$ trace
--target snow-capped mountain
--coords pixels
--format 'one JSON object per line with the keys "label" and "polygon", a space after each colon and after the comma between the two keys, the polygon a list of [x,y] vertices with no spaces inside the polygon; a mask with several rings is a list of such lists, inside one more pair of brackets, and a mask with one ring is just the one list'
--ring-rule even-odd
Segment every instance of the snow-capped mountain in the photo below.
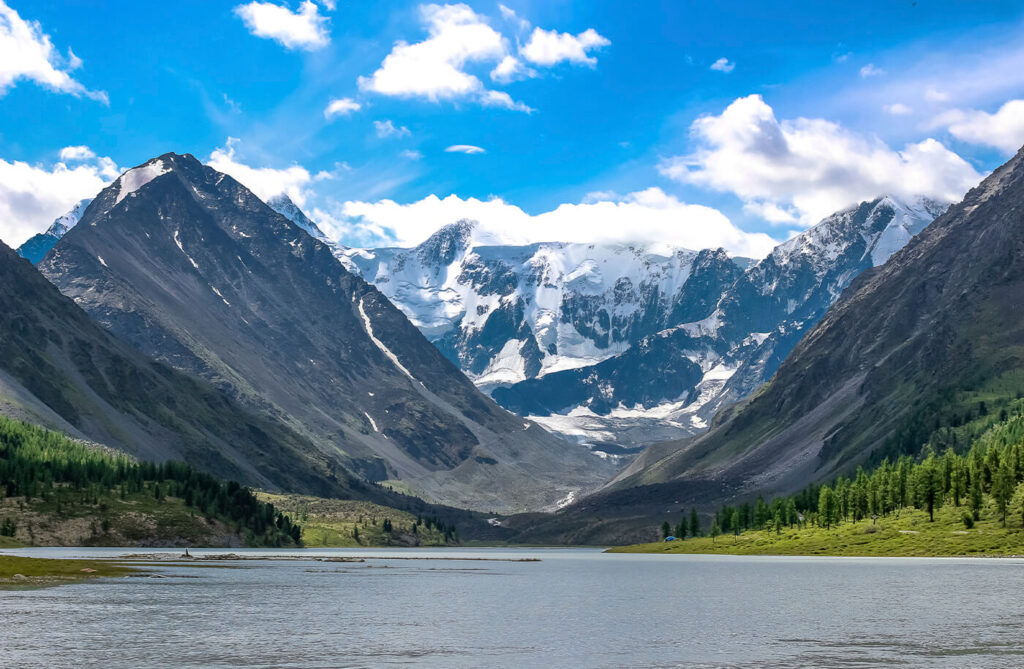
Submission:
{"label": "snow-capped mountain", "polygon": [[946,207],[926,199],[909,202],[883,197],[837,213],[781,245],[760,262],[729,258],[724,251],[553,243],[524,246],[497,246],[482,238],[475,223],[464,221],[447,226],[413,249],[335,249],[340,261],[383,291],[457,365],[504,406],[541,423],[552,430],[612,452],[656,440],[676,438],[702,431],[719,408],[745,397],[770,378],[788,352],[862,270],[882,264]]}
{"label": "snow-capped mountain", "polygon": [[91,202],[93,198],[88,198],[80,201],[68,212],[57,218],[45,232],[34,235],[17,249],[17,254],[35,264],[38,264],[50,249],[72,228],[76,225],[81,218],[85,210]]}
{"label": "snow-capped mountain", "polygon": [[330,248],[272,209],[234,179],[199,162],[194,156],[168,153],[126,171],[94,199],[81,220],[38,265],[43,275],[103,326],[150,357],[209,382],[252,411],[292,429],[311,446],[304,456],[317,461],[328,471],[351,472],[448,505],[507,513],[547,508],[603,484],[613,472],[610,463],[503,409],[479,391],[382,293],[338,263]]}
{"label": "snow-capped mountain", "polygon": [[335,253],[344,264],[381,289],[453,361],[481,387],[488,388],[520,382],[564,370],[590,366],[625,351],[646,336],[671,325],[702,316],[716,305],[726,288],[740,276],[746,261],[734,262],[722,251],[694,251],[662,245],[650,247],[551,243],[516,246],[493,245],[472,221],[462,221],[444,227],[413,249],[386,248],[373,250],[337,248]]}
{"label": "snow-capped mountain", "polygon": [[496,390],[492,395],[504,406],[524,415],[532,415],[551,429],[586,441],[630,444],[703,431],[718,410],[749,395],[769,379],[805,332],[814,325],[860,272],[883,263],[947,207],[924,198],[907,204],[889,196],[838,212],[780,246],[741,275],[701,320],[684,321],[648,337],[626,352],[594,366],[561,373]]}
{"label": "snow-capped mountain", "polygon": [[301,228],[313,237],[321,241],[327,241],[326,237],[313,221],[307,217],[303,211],[285,194],[279,194],[268,199],[266,203],[270,208],[279,213]]}

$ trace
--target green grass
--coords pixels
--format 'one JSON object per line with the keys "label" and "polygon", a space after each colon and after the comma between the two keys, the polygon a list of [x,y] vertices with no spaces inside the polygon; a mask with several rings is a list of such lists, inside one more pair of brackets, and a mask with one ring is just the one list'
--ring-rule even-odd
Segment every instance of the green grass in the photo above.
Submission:
{"label": "green grass", "polygon": [[127,575],[138,570],[113,562],[101,560],[85,560],[47,559],[0,555],[0,588],[14,586],[41,586],[75,582],[97,577],[114,577]]}
{"label": "green grass", "polygon": [[[260,501],[272,503],[277,509],[302,526],[302,542],[307,547],[411,546],[442,546],[447,545],[442,534],[435,529],[428,529],[421,523],[414,534],[412,527],[417,521],[417,516],[407,512],[365,501],[328,499],[308,496],[257,492],[257,497]],[[393,528],[392,532],[384,532],[384,519],[389,520]],[[353,536],[358,528],[358,540]]]}
{"label": "green grass", "polygon": [[898,516],[879,518],[875,524],[869,519],[854,523],[847,522],[831,528],[808,527],[803,529],[785,529],[779,534],[769,530],[745,532],[739,535],[723,535],[714,540],[704,537],[612,548],[607,552],[628,553],[730,554],[739,555],[792,555],[940,557],[971,556],[1024,556],[1024,531],[1019,513],[1009,520],[1007,528],[1003,528],[993,507],[987,507],[973,529],[967,529],[961,519],[965,508],[948,505],[936,510],[934,522],[929,522],[927,513],[914,509],[903,509]]}

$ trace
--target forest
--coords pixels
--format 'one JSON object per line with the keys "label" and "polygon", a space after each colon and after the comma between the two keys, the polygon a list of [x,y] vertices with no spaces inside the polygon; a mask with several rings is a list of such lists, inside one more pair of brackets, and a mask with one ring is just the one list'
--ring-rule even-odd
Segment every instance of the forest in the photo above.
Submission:
{"label": "forest", "polygon": [[[660,529],[662,538],[715,537],[725,534],[739,535],[748,531],[771,531],[779,534],[785,529],[802,529],[810,526],[827,529],[843,524],[897,517],[906,509],[916,509],[926,514],[928,522],[934,522],[938,510],[951,507],[958,511],[958,522],[968,531],[988,513],[1002,528],[1024,530],[1024,401],[1016,399],[991,416],[983,401],[978,403],[970,414],[954,419],[955,424],[937,427],[916,457],[903,455],[893,459],[885,458],[873,467],[858,467],[851,476],[841,476],[826,484],[811,484],[796,494],[734,505],[725,505],[713,514],[708,527],[703,527],[695,509],[675,525],[665,520]],[[957,449],[954,444],[969,446]]]}
{"label": "forest", "polygon": [[161,463],[139,462],[127,455],[106,449],[94,448],[72,440],[62,434],[0,416],[0,535],[11,537],[28,532],[32,541],[34,527],[21,527],[29,517],[34,518],[36,528],[61,519],[82,516],[93,519],[92,538],[100,541],[118,519],[117,508],[125,508],[124,515],[154,508],[163,512],[160,519],[174,511],[173,520],[181,525],[202,525],[197,518],[234,532],[249,546],[300,546],[301,527],[269,503],[262,502],[247,488],[235,482],[223,482],[184,463],[170,461]]}

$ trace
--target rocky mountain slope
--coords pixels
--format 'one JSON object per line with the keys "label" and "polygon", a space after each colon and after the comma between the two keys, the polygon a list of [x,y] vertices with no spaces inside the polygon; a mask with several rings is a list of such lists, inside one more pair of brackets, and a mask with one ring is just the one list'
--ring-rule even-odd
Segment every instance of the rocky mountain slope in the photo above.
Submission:
{"label": "rocky mountain slope", "polygon": [[967,417],[984,412],[985,400],[1019,397],[1024,390],[1024,317],[1019,309],[1024,290],[1024,148],[877,269],[863,273],[781,364],[771,383],[742,407],[722,414],[716,426],[695,440],[655,445],[636,459],[611,489],[566,512],[561,525],[593,528],[593,517],[635,517],[697,503],[712,505],[726,500],[784,494],[851,469],[868,458],[919,452],[926,443],[955,446],[946,436]]}
{"label": "rocky mountain slope", "polygon": [[317,445],[320,453],[374,481],[390,480],[431,500],[459,506],[509,511],[545,507],[598,484],[610,474],[610,466],[581,447],[564,443],[537,426],[504,411],[482,394],[377,290],[343,268],[326,244],[271,208],[230,177],[205,166],[190,155],[167,154],[128,171],[96,197],[81,220],[39,264],[43,274],[101,324],[152,357],[208,380],[251,408],[280,421]]}
{"label": "rocky mountain slope", "polygon": [[73,437],[110,446],[147,460],[180,459],[220,476],[273,490],[319,490],[319,494],[361,497],[362,484],[317,451],[309,441],[282,426],[245,409],[209,385],[152,361],[91,321],[87,314],[46,280],[32,265],[0,242],[0,413],[64,432]]}
{"label": "rocky mountain slope", "polygon": [[776,248],[769,257],[757,262],[728,258],[724,251],[551,243],[522,247],[492,246],[471,221],[448,225],[415,249],[338,249],[342,262],[382,290],[452,360],[502,405],[562,434],[612,454],[650,442],[688,436],[702,431],[719,408],[745,397],[769,378],[789,351],[860,271],[882,263],[945,208],[927,199],[906,203],[887,196],[838,213]]}

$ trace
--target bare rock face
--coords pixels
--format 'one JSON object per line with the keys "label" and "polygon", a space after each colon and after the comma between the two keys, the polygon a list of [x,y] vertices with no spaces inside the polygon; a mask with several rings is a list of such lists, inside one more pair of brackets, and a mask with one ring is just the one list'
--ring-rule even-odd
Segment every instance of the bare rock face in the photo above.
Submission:
{"label": "bare rock face", "polygon": [[377,289],[346,270],[307,226],[275,211],[229,176],[205,166],[190,155],[166,154],[128,171],[95,198],[76,227],[66,234],[39,266],[45,275],[103,326],[156,359],[207,380],[252,410],[280,421],[315,445],[319,455],[374,481],[394,480],[433,501],[500,511],[538,509],[574,492],[595,486],[609,474],[609,466],[580,446],[569,444],[507,412],[477,390]]}

